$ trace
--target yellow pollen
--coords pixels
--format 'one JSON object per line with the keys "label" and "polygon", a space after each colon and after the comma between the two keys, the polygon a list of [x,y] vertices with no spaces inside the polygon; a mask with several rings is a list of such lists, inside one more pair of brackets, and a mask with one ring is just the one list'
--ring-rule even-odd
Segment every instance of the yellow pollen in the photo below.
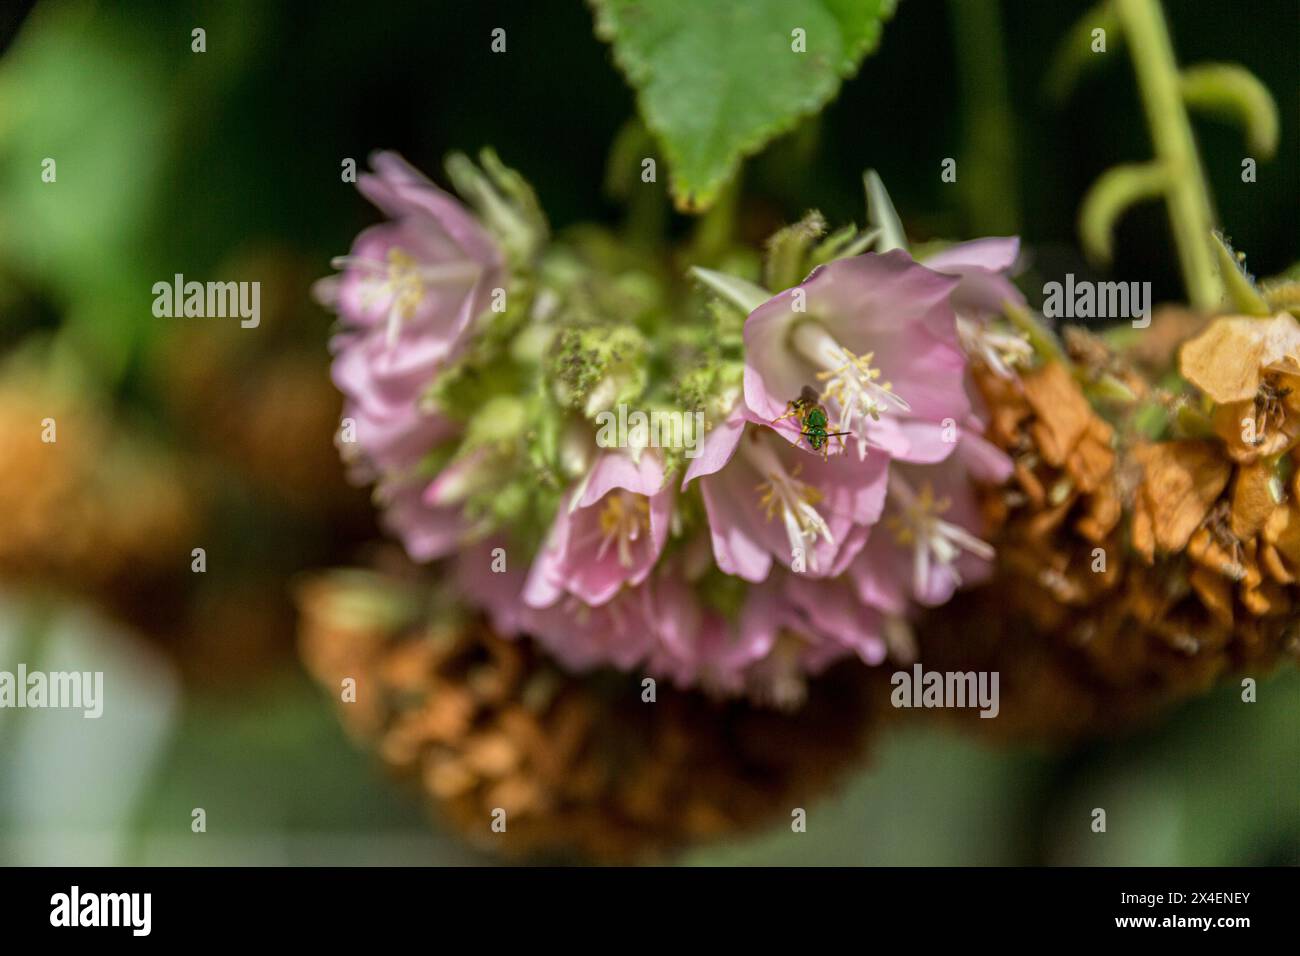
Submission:
{"label": "yellow pollen", "polygon": [[[759,504],[764,508],[767,520],[771,521],[786,504],[776,490],[779,476],[773,475],[766,481],[760,482],[754,489],[761,493]],[[823,493],[815,487],[797,480],[802,468],[802,463],[798,463],[792,470],[789,483],[798,499],[811,506],[815,506],[823,500]]]}
{"label": "yellow pollen", "polygon": [[397,247],[389,248],[387,256],[388,264],[387,280],[393,295],[393,309],[404,319],[411,318],[425,295],[425,285],[419,274],[416,261],[408,253]]}
{"label": "yellow pollen", "polygon": [[[829,382],[819,396],[819,401],[823,404],[830,400],[836,401],[843,408],[848,406],[849,398],[845,393],[845,373],[852,371],[857,373],[864,379],[884,391],[893,393],[891,382],[876,383],[882,373],[880,369],[873,367],[874,352],[868,352],[860,356],[856,356],[846,348],[839,346],[841,352],[847,359],[842,365],[832,370],[824,370],[816,373],[817,380],[821,382]],[[879,407],[872,407],[867,412],[873,420],[879,421]]]}
{"label": "yellow pollen", "polygon": [[625,531],[630,532],[649,527],[649,502],[645,496],[637,495],[630,506],[627,502],[627,496],[616,494],[608,497],[599,517],[601,532],[606,535],[614,535]]}
{"label": "yellow pollen", "polygon": [[601,559],[611,544],[615,544],[617,558],[620,564],[629,568],[633,566],[632,543],[641,537],[642,532],[649,527],[649,501],[647,497],[623,492],[618,492],[607,497],[599,516],[599,522],[602,538],[597,557]]}
{"label": "yellow pollen", "polygon": [[913,544],[917,539],[918,529],[925,536],[936,520],[951,508],[951,498],[936,499],[931,483],[927,482],[921,488],[914,499],[905,506],[903,515],[892,515],[886,518],[886,526],[893,534],[896,541],[903,545]]}

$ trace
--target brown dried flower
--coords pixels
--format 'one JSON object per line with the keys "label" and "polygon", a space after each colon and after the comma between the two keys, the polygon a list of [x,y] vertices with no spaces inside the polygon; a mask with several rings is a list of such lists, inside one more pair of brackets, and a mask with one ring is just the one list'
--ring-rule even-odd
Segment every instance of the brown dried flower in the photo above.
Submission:
{"label": "brown dried flower", "polygon": [[1133,449],[1133,456],[1142,469],[1142,479],[1137,489],[1133,507],[1132,530],[1132,546],[1151,564],[1156,552],[1171,553],[1183,550],[1196,529],[1202,525],[1226,486],[1231,473],[1231,466],[1214,442],[1185,440],[1139,445]]}
{"label": "brown dried flower", "polygon": [[0,579],[66,588],[104,599],[120,600],[188,553],[195,507],[180,463],[163,449],[105,418],[95,397],[77,392],[68,384],[71,376],[24,357],[11,360],[0,374],[0,511],[5,516],[0,541]]}
{"label": "brown dried flower", "polygon": [[[356,571],[319,574],[300,588],[300,650],[309,670],[334,696],[345,724],[360,739],[372,742],[389,767],[417,780],[440,817],[472,841],[490,850],[516,855],[626,862],[654,858],[692,842],[728,835],[783,817],[827,790],[860,755],[874,700],[887,700],[886,693],[867,693],[871,672],[852,662],[812,682],[807,702],[797,715],[786,715],[739,701],[722,702],[659,685],[654,703],[644,701],[639,677],[609,673],[581,676],[565,674],[529,643],[497,637],[480,618],[431,613],[426,584],[389,574]],[[339,689],[345,676],[356,680],[356,702],[341,702]],[[506,832],[495,832],[491,825],[494,811],[505,810]]]}
{"label": "brown dried flower", "polygon": [[1183,346],[1180,355],[1180,365],[1183,376],[1215,402],[1225,404],[1255,399],[1268,371],[1293,367],[1300,358],[1300,323],[1287,312],[1268,319],[1240,316],[1225,316],[1215,319],[1206,330]]}
{"label": "brown dried flower", "polygon": [[[1003,671],[1003,720],[975,722],[981,730],[1005,736],[1070,736],[1112,730],[1189,694],[1202,692],[1228,672],[1250,667],[1253,674],[1285,655],[1300,656],[1295,608],[1300,607],[1300,505],[1294,462],[1273,445],[1271,458],[1256,449],[1244,456],[1225,439],[1194,437],[1153,441],[1134,426],[1133,408],[1121,411],[1118,426],[1100,418],[1075,375],[1061,363],[1049,362],[1010,381],[975,369],[975,379],[989,412],[988,437],[1014,457],[1012,482],[986,498],[1000,562],[993,581],[941,608],[917,629],[928,666],[982,666]],[[1244,372],[1216,370],[1207,355],[1230,342],[1241,348],[1241,330],[1235,321],[1213,325],[1182,352],[1184,368],[1235,401],[1250,385],[1262,390],[1284,365],[1268,364],[1254,381]],[[1254,363],[1276,358],[1288,334],[1281,322],[1251,345]],[[1300,420],[1288,404],[1269,411],[1278,434],[1288,434],[1289,422]],[[1088,338],[1090,368],[1122,368],[1097,353],[1102,340]],[[1161,409],[1176,410],[1177,404],[1154,389],[1145,392]]]}

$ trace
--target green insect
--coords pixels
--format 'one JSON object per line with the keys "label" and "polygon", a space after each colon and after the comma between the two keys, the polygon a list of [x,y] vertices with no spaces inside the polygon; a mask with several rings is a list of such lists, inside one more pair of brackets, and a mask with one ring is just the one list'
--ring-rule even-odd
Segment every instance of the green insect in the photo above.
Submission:
{"label": "green insect", "polygon": [[810,386],[805,385],[802,390],[800,396],[787,402],[787,410],[783,415],[773,420],[773,424],[793,416],[799,420],[801,428],[800,433],[807,441],[812,450],[822,452],[824,460],[829,457],[829,438],[840,437],[843,446],[843,437],[851,432],[828,432],[827,428],[829,420],[825,407],[821,405],[816,391]]}

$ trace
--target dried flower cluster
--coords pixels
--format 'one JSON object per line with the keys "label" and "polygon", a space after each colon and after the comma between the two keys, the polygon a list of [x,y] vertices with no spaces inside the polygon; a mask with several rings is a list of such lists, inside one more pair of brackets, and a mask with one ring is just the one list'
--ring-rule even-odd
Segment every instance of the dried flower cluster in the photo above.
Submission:
{"label": "dried flower cluster", "polygon": [[[985,505],[1000,528],[993,538],[999,552],[999,571],[981,593],[961,596],[923,628],[923,647],[945,659],[958,659],[964,637],[968,658],[1003,668],[1008,719],[997,732],[1094,733],[1209,686],[1230,672],[1258,677],[1282,656],[1300,656],[1300,484],[1297,479],[1300,408],[1292,396],[1300,380],[1300,324],[1287,312],[1270,318],[1222,315],[1182,344],[1174,337],[1164,355],[1178,351],[1184,388],[1150,388],[1119,356],[1095,339],[1076,340],[1069,356],[1007,379],[983,367],[975,373],[990,410],[989,439],[1014,457],[1014,477],[1005,488],[987,494]],[[1090,370],[1119,371],[1133,387],[1128,402],[1090,401]],[[1142,361],[1159,364],[1149,342]],[[978,621],[951,633],[955,620]]]}
{"label": "dried flower cluster", "polygon": [[112,422],[93,401],[76,389],[81,370],[48,362],[39,356],[16,353],[0,369],[0,483],[0,510],[5,516],[0,542],[0,578],[26,585],[73,587],[109,599],[123,599],[188,551],[194,504],[178,462],[155,444]]}
{"label": "dried flower cluster", "polygon": [[[531,642],[503,640],[476,614],[462,617],[433,611],[429,581],[411,577],[404,573],[335,572],[307,580],[300,590],[302,656],[312,674],[335,695],[347,677],[355,681],[355,701],[338,705],[346,727],[374,745],[392,770],[416,779],[440,816],[474,842],[509,855],[616,862],[645,859],[697,840],[722,837],[784,816],[824,794],[844,767],[861,757],[875,694],[866,692],[867,669],[842,666],[814,682],[809,703],[798,716],[661,688],[651,704],[633,679],[612,673],[583,679],[558,670]],[[506,813],[503,833],[490,827],[499,811]]]}

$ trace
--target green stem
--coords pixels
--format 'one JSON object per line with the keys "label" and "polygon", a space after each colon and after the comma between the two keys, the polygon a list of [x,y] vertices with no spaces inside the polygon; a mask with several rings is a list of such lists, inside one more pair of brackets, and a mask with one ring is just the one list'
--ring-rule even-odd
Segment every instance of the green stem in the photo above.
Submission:
{"label": "green stem", "polygon": [[743,173],[739,171],[720,192],[714,204],[698,220],[690,241],[691,261],[697,264],[719,265],[732,243],[740,195],[740,185]]}
{"label": "green stem", "polygon": [[960,40],[955,44],[963,114],[962,199],[969,229],[975,234],[1010,234],[1019,230],[1018,178],[1012,110],[1010,106],[1000,10],[997,0],[951,0],[949,8],[954,34]]}
{"label": "green stem", "polygon": [[1114,0],[1114,7],[1132,55],[1132,59],[1157,158],[1169,175],[1167,198],[1171,226],[1190,303],[1201,310],[1215,309],[1222,298],[1222,287],[1209,244],[1214,220],[1208,190],[1181,91],[1181,81],[1164,16],[1158,0]]}

